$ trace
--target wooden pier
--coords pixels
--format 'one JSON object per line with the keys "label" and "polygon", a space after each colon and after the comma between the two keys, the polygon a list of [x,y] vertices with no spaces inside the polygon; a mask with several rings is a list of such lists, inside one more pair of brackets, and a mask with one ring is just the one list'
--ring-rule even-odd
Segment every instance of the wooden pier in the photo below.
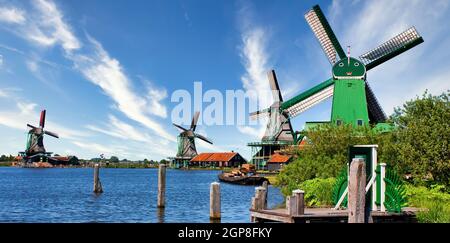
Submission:
{"label": "wooden pier", "polygon": [[[253,221],[258,223],[267,222],[296,223],[348,223],[348,210],[336,210],[332,208],[304,208],[304,215],[290,215],[287,209],[264,209],[258,210],[250,209],[251,217],[255,220]],[[371,212],[371,219],[373,223],[413,223],[417,222],[416,216],[417,208],[404,208],[401,213],[392,213],[375,211]]]}
{"label": "wooden pier", "polygon": [[267,188],[261,187],[257,187],[255,191],[255,195],[252,199],[250,211],[250,218],[252,222],[271,222],[294,223],[389,223],[412,223],[417,222],[416,213],[420,209],[414,208],[405,208],[399,213],[388,212],[382,208],[379,211],[375,204],[375,210],[370,211],[370,208],[366,207],[365,197],[366,191],[366,172],[364,159],[356,158],[351,162],[348,189],[348,209],[330,208],[309,208],[305,207],[304,191],[300,190],[296,190],[292,191],[292,195],[286,197],[286,207],[283,209],[267,209],[266,201],[267,199]]}

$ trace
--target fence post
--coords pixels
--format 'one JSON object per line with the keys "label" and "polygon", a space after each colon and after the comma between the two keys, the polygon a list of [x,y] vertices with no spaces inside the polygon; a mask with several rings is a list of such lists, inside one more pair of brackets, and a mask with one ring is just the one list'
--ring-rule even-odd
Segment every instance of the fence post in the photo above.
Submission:
{"label": "fence post", "polygon": [[220,183],[216,182],[212,182],[210,188],[210,219],[220,219],[221,217],[221,202],[220,187]]}
{"label": "fence post", "polygon": [[354,158],[351,163],[350,168],[349,180],[348,187],[348,208],[349,214],[348,219],[348,223],[365,223],[365,198],[366,176],[365,163],[364,159],[358,158]]}
{"label": "fence post", "polygon": [[385,181],[386,169],[386,163],[381,163],[380,166],[380,180],[381,184],[380,189],[380,210],[381,212],[385,212],[386,210],[384,203],[385,201],[385,195],[386,185]]}
{"label": "fence post", "polygon": [[294,210],[298,213],[295,215],[303,215],[304,213],[305,204],[304,199],[304,191],[298,189],[293,191],[293,196],[295,197],[296,203],[295,202],[296,210]]}
{"label": "fence post", "polygon": [[99,176],[99,164],[95,164],[94,167],[94,187],[93,189],[94,193],[103,193],[103,191],[101,183]]}
{"label": "fence post", "polygon": [[164,208],[165,206],[165,199],[166,181],[166,166],[165,164],[161,164],[159,165],[158,178],[158,190],[157,207],[160,208]]}

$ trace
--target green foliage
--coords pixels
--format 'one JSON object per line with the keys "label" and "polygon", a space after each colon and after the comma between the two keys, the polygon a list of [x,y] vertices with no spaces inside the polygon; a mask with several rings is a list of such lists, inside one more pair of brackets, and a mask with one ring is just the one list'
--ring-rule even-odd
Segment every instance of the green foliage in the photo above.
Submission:
{"label": "green foliage", "polygon": [[418,221],[424,223],[450,223],[450,194],[445,192],[445,186],[441,185],[434,185],[429,189],[423,186],[406,185],[406,194],[408,199],[408,203],[412,206],[424,209],[426,211],[422,211],[417,214]]}
{"label": "green foliage", "polygon": [[446,91],[448,92],[438,96],[433,96],[425,92],[422,97],[408,102],[401,108],[396,108],[394,114],[390,117],[394,123],[398,128],[394,134],[396,142],[394,149],[397,153],[396,167],[398,171],[404,174],[411,174],[414,184],[419,185],[441,184],[446,186],[447,190],[450,190],[450,151],[449,147],[450,135],[450,105],[449,101],[450,91]]}
{"label": "green foliage", "polygon": [[297,185],[301,182],[316,178],[327,178],[339,176],[337,175],[347,163],[348,150],[349,146],[360,144],[377,144],[380,146],[378,152],[380,160],[388,162],[385,158],[390,156],[389,142],[392,136],[388,133],[378,133],[369,127],[359,127],[355,128],[350,125],[346,125],[338,126],[330,124],[324,124],[311,129],[306,135],[309,142],[309,146],[305,146],[303,150],[298,151],[298,158],[284,168],[277,177],[278,185],[291,189],[291,185]]}
{"label": "green foliage", "polygon": [[308,207],[312,207],[317,206],[319,207],[324,206],[332,206],[332,190],[335,182],[335,178],[328,178],[326,179],[316,178],[314,179],[305,181],[299,185],[300,189],[305,191],[305,202]]}
{"label": "green foliage", "polygon": [[[282,187],[281,190],[284,196],[291,195],[293,190],[300,189],[305,191],[305,201],[307,206],[328,206],[332,205],[332,189],[335,182],[335,178],[325,178],[327,179],[319,178],[309,180],[302,182],[296,183],[293,181],[289,181],[292,183],[287,186]],[[278,185],[278,181],[277,183],[274,185]]]}
{"label": "green foliage", "polygon": [[114,163],[118,163],[119,162],[119,158],[116,156],[111,156],[109,160],[109,162]]}
{"label": "green foliage", "polygon": [[356,128],[349,125],[338,126],[331,124],[325,124],[314,127],[305,134],[308,139],[309,145],[297,152],[297,158],[283,169],[277,177],[277,185],[282,188],[283,193],[287,194],[302,182],[316,178],[324,178],[337,177],[339,172],[345,167],[349,146],[360,144],[378,144],[378,161],[386,163],[401,175],[412,175],[414,185],[424,185],[441,184],[445,186],[447,191],[450,191],[450,151],[449,147],[450,135],[450,107],[449,98],[450,92],[437,96],[428,95],[426,91],[423,97],[408,102],[401,108],[396,109],[390,120],[397,127],[391,132],[379,132],[369,126]]}
{"label": "green foliage", "polygon": [[7,162],[14,161],[15,159],[15,157],[11,155],[7,156],[9,155],[1,155],[0,158],[0,162],[4,162],[3,161]]}

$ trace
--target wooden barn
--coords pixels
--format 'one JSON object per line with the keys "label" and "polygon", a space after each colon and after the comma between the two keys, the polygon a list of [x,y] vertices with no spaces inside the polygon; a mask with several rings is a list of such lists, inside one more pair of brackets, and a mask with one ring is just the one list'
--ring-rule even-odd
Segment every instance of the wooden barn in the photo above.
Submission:
{"label": "wooden barn", "polygon": [[267,165],[268,165],[267,168],[269,171],[279,171],[292,160],[292,156],[279,154],[280,153],[276,153],[272,155],[272,157],[268,160]]}
{"label": "wooden barn", "polygon": [[190,166],[209,167],[237,167],[243,164],[247,163],[247,162],[239,153],[233,152],[216,152],[212,153],[201,153],[196,156],[190,160]]}

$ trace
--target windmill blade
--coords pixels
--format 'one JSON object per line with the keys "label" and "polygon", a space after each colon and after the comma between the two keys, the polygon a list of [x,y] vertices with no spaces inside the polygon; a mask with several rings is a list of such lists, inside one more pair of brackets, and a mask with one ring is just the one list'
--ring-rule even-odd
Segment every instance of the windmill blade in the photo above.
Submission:
{"label": "windmill blade", "polygon": [[367,71],[377,66],[410,49],[424,42],[423,38],[420,35],[414,27],[410,27],[410,28],[387,41],[381,45],[374,49],[360,56],[361,61],[365,64]]}
{"label": "windmill blade", "polygon": [[33,129],[37,129],[38,128],[32,125],[28,124],[27,125],[27,126]]}
{"label": "windmill blade", "polygon": [[387,118],[374,93],[367,82],[366,83],[365,87],[367,104],[368,105],[369,119],[372,123],[378,123],[385,122]]}
{"label": "windmill blade", "polygon": [[59,136],[55,133],[48,131],[44,131],[44,133],[50,136],[57,138],[59,138]]}
{"label": "windmill blade", "polygon": [[263,116],[268,116],[269,114],[270,108],[268,108],[258,111],[250,113],[250,119],[255,120]]}
{"label": "windmill blade", "polygon": [[174,123],[172,124],[179,129],[183,132],[189,131],[188,130],[179,125],[178,125]]}
{"label": "windmill blade", "polygon": [[42,110],[40,115],[40,119],[39,126],[42,128],[44,128],[45,124],[46,110]]}
{"label": "windmill blade", "polygon": [[[305,18],[314,33],[326,55],[328,59],[332,65],[341,59],[346,57],[346,55],[329,24],[319,6],[315,5],[312,9],[305,14]],[[335,56],[338,55],[339,59]]]}
{"label": "windmill blade", "polygon": [[283,100],[279,86],[277,79],[276,74],[274,70],[272,70],[268,72],[268,76],[269,82],[271,89],[274,101],[275,102],[282,102]]}
{"label": "windmill blade", "polygon": [[294,117],[305,111],[315,105],[325,100],[333,95],[334,87],[334,79],[330,79],[292,98],[285,102],[280,106],[281,110],[289,115],[289,117]]}
{"label": "windmill blade", "polygon": [[194,134],[195,137],[200,139],[210,144],[213,144],[212,141],[205,137],[199,134],[195,133]]}
{"label": "windmill blade", "polygon": [[195,111],[194,117],[193,117],[190,129],[193,131],[195,131],[199,116],[200,112],[198,110],[196,113]]}

